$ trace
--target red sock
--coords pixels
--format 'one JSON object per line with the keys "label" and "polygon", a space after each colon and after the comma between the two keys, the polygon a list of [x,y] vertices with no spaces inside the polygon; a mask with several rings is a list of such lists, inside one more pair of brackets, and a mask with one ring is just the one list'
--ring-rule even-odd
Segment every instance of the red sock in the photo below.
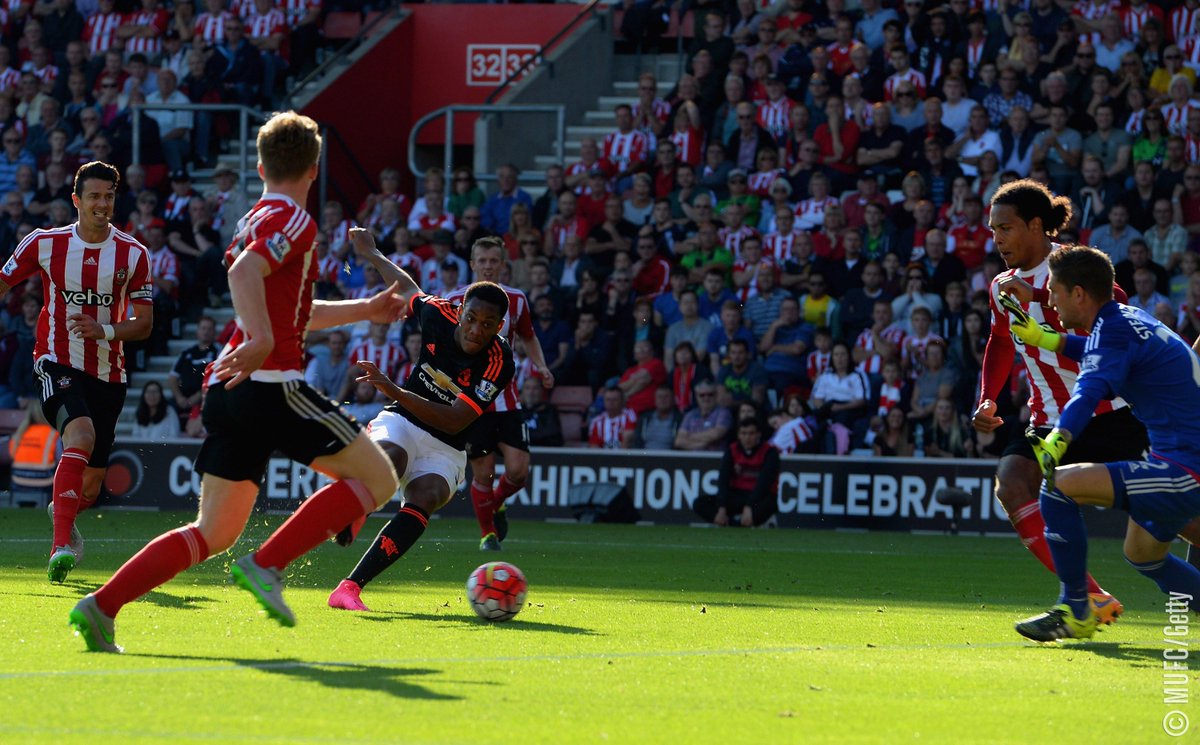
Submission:
{"label": "red sock", "polygon": [[474,510],[481,529],[481,535],[486,536],[491,533],[495,533],[494,515],[495,509],[503,502],[496,500],[496,495],[490,485],[482,485],[477,481],[473,480],[470,487],[470,493]]}
{"label": "red sock", "polygon": [[[1054,561],[1044,535],[1045,525],[1040,509],[1039,503],[1035,500],[1016,510],[1010,517],[1015,529],[1027,549],[1051,572],[1055,572]],[[1087,577],[1088,593],[1100,593],[1104,592],[1089,573]]]}
{"label": "red sock", "polygon": [[122,607],[157,587],[163,585],[178,574],[208,558],[209,552],[205,539],[196,526],[188,525],[166,533],[153,540],[120,568],[112,578],[94,593],[98,607],[110,617],[115,617]]}
{"label": "red sock", "polygon": [[506,475],[500,479],[500,483],[495,490],[496,501],[495,508],[498,509],[506,502],[509,497],[518,492],[524,487],[524,483],[519,484],[515,484],[510,481]]}
{"label": "red sock", "polygon": [[77,448],[66,448],[63,453],[55,472],[53,483],[54,527],[53,536],[53,548],[69,545],[71,531],[79,510],[83,492],[83,475],[91,453]]}
{"label": "red sock", "polygon": [[347,479],[331,483],[320,489],[302,504],[291,517],[266,540],[256,554],[255,562],[262,566],[281,570],[297,558],[323,542],[360,517],[376,509],[375,500],[362,482],[356,479]]}

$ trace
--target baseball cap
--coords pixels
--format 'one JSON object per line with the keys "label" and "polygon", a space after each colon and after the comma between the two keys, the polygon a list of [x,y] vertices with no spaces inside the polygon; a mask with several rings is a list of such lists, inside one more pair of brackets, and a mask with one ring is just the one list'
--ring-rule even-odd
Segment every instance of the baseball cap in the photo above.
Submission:
{"label": "baseball cap", "polygon": [[170,176],[170,180],[174,182],[190,182],[191,178],[185,169],[180,169],[171,172]]}
{"label": "baseball cap", "polygon": [[443,270],[450,270],[459,271],[460,267],[455,261],[448,259],[439,266]]}

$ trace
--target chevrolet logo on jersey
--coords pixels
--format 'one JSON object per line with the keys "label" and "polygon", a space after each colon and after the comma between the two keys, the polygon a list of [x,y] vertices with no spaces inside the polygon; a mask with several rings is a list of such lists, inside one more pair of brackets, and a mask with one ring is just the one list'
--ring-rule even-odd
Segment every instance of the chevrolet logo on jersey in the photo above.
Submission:
{"label": "chevrolet logo on jersey", "polygon": [[448,403],[453,403],[462,393],[461,388],[454,382],[450,376],[434,368],[427,362],[421,364],[419,377],[425,384],[428,389],[442,400]]}

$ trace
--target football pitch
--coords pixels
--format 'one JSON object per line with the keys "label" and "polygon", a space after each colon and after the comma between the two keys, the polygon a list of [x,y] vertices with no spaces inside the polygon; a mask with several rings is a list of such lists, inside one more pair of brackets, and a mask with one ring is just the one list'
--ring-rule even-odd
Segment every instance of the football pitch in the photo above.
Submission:
{"label": "football pitch", "polygon": [[[1057,583],[1015,539],[784,530],[749,531],[514,522],[503,554],[480,554],[474,521],[434,520],[418,546],[362,594],[373,613],[353,614],[326,608],[325,597],[354,564],[382,521],[371,520],[352,549],[327,544],[288,568],[286,596],[297,615],[297,627],[287,630],[262,616],[250,595],[228,584],[228,563],[259,543],[281,518],[257,515],[237,546],[125,608],[116,623],[123,656],[88,653],[66,625],[67,611],[153,536],[190,519],[188,513],[87,512],[78,523],[87,540],[85,560],[64,585],[49,585],[44,571],[50,522],[40,511],[0,511],[0,743],[208,742],[457,743],[753,743],[1169,741],[1162,720],[1174,709],[1195,719],[1186,740],[1200,733],[1200,706],[1164,702],[1164,595],[1124,563],[1117,540],[1093,540],[1090,549],[1092,572],[1127,605],[1123,620],[1091,641],[1044,647],[1023,640],[1012,630],[1013,621],[1046,609],[1056,595]],[[521,567],[531,584],[526,606],[512,622],[492,625],[476,619],[464,598],[464,581],[474,566],[495,558]],[[1195,661],[1188,677],[1193,696],[1200,695]]]}

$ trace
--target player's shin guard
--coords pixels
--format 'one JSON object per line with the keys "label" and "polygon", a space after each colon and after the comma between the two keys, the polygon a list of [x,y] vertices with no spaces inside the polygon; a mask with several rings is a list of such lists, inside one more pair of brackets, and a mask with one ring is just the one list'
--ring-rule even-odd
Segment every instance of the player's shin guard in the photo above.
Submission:
{"label": "player's shin guard", "polygon": [[385,525],[348,578],[361,588],[396,562],[412,547],[424,532],[428,522],[428,515],[419,506],[406,504],[401,507],[396,516]]}
{"label": "player's shin guard", "polygon": [[490,484],[482,484],[474,479],[470,486],[471,501],[483,536],[496,533],[493,515],[503,500],[498,500]]}
{"label": "player's shin guard", "polygon": [[316,492],[298,508],[294,514],[269,537],[255,554],[255,561],[259,566],[282,570],[297,558],[331,537],[344,527],[376,508],[374,498],[364,484],[356,479],[344,479],[327,485]]}
{"label": "player's shin guard", "polygon": [[73,526],[83,497],[83,477],[90,455],[87,451],[76,448],[66,448],[56,469],[53,481],[54,524],[52,548],[69,545]]}
{"label": "player's shin guard", "polygon": [[1200,570],[1172,554],[1168,554],[1163,560],[1144,563],[1139,563],[1127,560],[1138,572],[1155,582],[1162,591],[1173,598],[1183,599],[1193,611],[1200,612]]}
{"label": "player's shin guard", "polygon": [[209,550],[204,537],[194,525],[188,525],[166,533],[153,540],[119,569],[108,582],[94,593],[96,602],[101,611],[109,617],[115,617],[123,606],[170,580],[178,574],[208,558]]}
{"label": "player's shin guard", "polygon": [[[1010,515],[1010,519],[1024,546],[1052,573],[1056,573],[1054,560],[1045,537],[1045,524],[1038,499],[1034,500],[1016,510]],[[1103,594],[1105,592],[1089,573],[1086,578],[1089,593]]]}
{"label": "player's shin guard", "polygon": [[1088,594],[1086,565],[1087,551],[1087,535],[1081,511],[1078,505],[1057,488],[1052,489],[1043,483],[1040,499],[1041,512],[1045,521],[1045,538],[1049,546],[1062,587],[1060,602],[1068,605],[1077,619],[1087,618],[1090,612]]}

